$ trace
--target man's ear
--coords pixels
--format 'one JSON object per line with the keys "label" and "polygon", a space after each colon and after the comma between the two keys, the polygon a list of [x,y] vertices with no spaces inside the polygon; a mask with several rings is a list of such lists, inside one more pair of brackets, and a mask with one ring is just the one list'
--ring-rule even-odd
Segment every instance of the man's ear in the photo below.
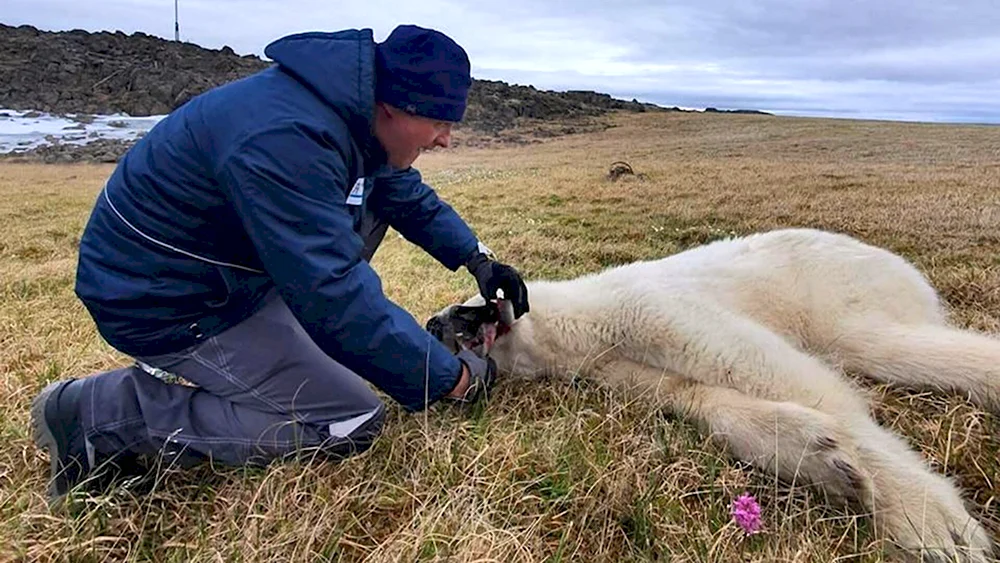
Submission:
{"label": "man's ear", "polygon": [[386,118],[393,119],[400,117],[400,115],[405,115],[405,112],[399,108],[383,102],[376,102],[376,111]]}
{"label": "man's ear", "polygon": [[383,121],[391,120],[394,116],[391,111],[392,109],[391,107],[383,102],[375,102],[375,115],[376,121]]}

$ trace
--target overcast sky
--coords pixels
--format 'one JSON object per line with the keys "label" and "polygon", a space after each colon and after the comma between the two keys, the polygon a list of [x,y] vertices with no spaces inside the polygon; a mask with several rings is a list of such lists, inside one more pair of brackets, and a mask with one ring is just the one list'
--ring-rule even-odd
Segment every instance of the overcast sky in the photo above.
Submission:
{"label": "overcast sky", "polygon": [[[226,44],[239,53],[261,54],[268,41],[298,31],[370,27],[380,41],[400,22],[442,29],[469,51],[475,77],[537,86],[543,89],[588,89],[670,106],[762,109],[782,114],[931,121],[1000,122],[1000,0],[617,0],[503,0],[486,3],[453,0],[208,0],[179,0],[181,39],[216,49]],[[29,24],[48,30],[74,29],[138,31],[173,38],[174,0],[0,0],[0,22],[10,25]]]}

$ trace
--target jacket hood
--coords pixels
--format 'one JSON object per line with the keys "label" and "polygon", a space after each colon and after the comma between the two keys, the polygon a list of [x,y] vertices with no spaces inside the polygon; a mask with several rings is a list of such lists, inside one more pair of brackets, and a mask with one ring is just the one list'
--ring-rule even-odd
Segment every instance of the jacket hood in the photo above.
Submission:
{"label": "jacket hood", "polygon": [[365,140],[361,144],[377,143],[372,136],[372,123],[375,105],[375,43],[371,29],[330,32],[307,32],[282,37],[266,46],[264,54],[306,86],[344,118],[355,138]]}

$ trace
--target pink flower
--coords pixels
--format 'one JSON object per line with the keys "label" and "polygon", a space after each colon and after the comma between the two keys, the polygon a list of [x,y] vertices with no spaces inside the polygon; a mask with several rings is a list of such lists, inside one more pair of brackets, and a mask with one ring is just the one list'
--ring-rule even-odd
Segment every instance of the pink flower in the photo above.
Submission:
{"label": "pink flower", "polygon": [[733,501],[731,509],[732,516],[736,523],[748,534],[754,534],[759,531],[761,523],[760,515],[761,511],[760,507],[754,497],[748,493],[744,493]]}

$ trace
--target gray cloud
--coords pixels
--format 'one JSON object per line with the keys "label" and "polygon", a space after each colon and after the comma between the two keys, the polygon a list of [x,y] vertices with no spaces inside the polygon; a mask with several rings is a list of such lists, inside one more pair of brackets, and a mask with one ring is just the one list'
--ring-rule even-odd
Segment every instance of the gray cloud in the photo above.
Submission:
{"label": "gray cloud", "polygon": [[[936,0],[751,0],[740,2],[725,0],[685,0],[681,2],[660,3],[647,0],[621,0],[613,5],[606,2],[555,0],[529,7],[536,16],[577,22],[608,42],[629,45],[639,55],[690,57],[737,58],[748,56],[798,56],[804,54],[839,54],[917,46],[932,46],[955,40],[997,37],[1000,26],[1000,11],[993,0],[964,0],[960,3],[947,3]],[[489,7],[501,21],[516,17],[528,17],[525,8],[507,3],[496,3]]]}
{"label": "gray cloud", "polygon": [[[1000,121],[1000,14],[994,0],[970,0],[960,3],[888,0],[876,2],[807,0],[754,0],[736,3],[707,0],[665,4],[627,0],[610,10],[605,3],[547,2],[535,18],[561,18],[561,28],[605,46],[603,72],[575,63],[577,70],[549,68],[550,72],[514,73],[535,84],[603,86],[605,91],[681,106],[749,107],[787,113],[940,121]],[[527,17],[520,8],[494,3],[495,18]]]}
{"label": "gray cloud", "polygon": [[[381,1],[366,4],[332,3],[325,0],[289,0],[287,4],[264,0],[180,0],[182,38],[210,47],[232,46],[237,52],[261,54],[266,43],[282,35],[305,30],[371,26],[380,40],[398,23],[405,22],[435,27],[455,37],[469,51],[475,76],[556,89],[589,89],[666,104],[691,107],[752,108],[792,114],[940,121],[1000,121],[1000,16],[995,0],[964,0],[960,3],[924,0],[725,0],[620,0],[615,3],[591,0],[506,1],[479,6],[457,0]],[[173,37],[173,3],[166,0],[4,0],[0,22],[32,24],[47,29],[120,29]]]}

